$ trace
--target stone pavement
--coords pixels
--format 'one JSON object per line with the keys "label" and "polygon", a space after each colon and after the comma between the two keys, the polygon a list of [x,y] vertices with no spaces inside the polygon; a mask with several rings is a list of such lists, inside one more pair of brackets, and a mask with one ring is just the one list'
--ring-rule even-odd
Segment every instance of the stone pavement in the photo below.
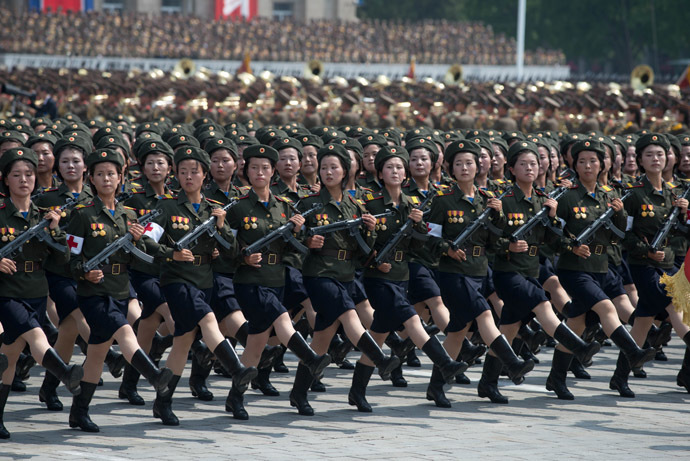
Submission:
{"label": "stone pavement", "polygon": [[64,387],[59,391],[66,410],[58,413],[47,412],[37,398],[43,370],[35,366],[25,394],[11,393],[5,414],[5,425],[12,434],[10,441],[0,441],[0,459],[69,459],[114,461],[126,459],[223,459],[444,459],[594,459],[690,459],[690,395],[674,384],[684,351],[682,342],[676,336],[665,350],[670,361],[647,364],[648,379],[629,379],[637,399],[623,399],[607,388],[618,350],[607,346],[595,358],[591,381],[568,379],[576,401],[560,401],[543,388],[551,361],[552,349],[542,348],[541,362],[521,386],[514,386],[506,379],[501,379],[502,392],[510,399],[510,405],[494,405],[476,396],[476,385],[482,370],[476,366],[467,371],[473,385],[455,386],[446,393],[453,403],[453,409],[438,409],[424,398],[431,367],[428,359],[422,355],[422,369],[404,368],[410,386],[396,389],[373,375],[367,398],[374,407],[373,414],[359,413],[346,402],[352,372],[329,366],[326,373],[327,393],[309,395],[317,415],[303,418],[289,405],[288,396],[296,366],[295,357],[288,353],[285,360],[291,371],[290,375],[273,374],[273,382],[281,392],[281,397],[264,397],[249,389],[245,399],[250,421],[237,421],[224,411],[224,401],[231,381],[213,374],[210,383],[216,397],[211,403],[193,399],[187,386],[188,366],[174,399],[174,408],[182,426],[169,429],[152,417],[151,406],[154,394],[144,381],[139,388],[148,405],[134,408],[117,399],[117,381],[104,373],[105,386],[98,388],[89,414],[102,430],[99,434],[88,434],[69,428],[67,422],[70,400]]}

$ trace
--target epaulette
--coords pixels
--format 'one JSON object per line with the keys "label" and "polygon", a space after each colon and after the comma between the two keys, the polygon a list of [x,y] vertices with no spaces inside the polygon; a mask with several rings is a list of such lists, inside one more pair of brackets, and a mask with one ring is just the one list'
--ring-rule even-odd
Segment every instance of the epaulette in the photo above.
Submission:
{"label": "epaulette", "polygon": [[494,198],[495,196],[496,195],[492,192],[488,190],[484,190],[480,188],[479,190],[478,188],[479,193],[480,193],[490,198]]}
{"label": "epaulette", "polygon": [[383,195],[381,194],[377,194],[375,197],[375,195],[371,193],[367,193],[364,197],[365,198],[365,202],[368,202],[377,199],[382,199],[383,197]]}
{"label": "epaulette", "polygon": [[637,182],[635,183],[627,183],[627,188],[629,189],[633,188],[637,188],[644,187],[644,184],[641,182]]}
{"label": "epaulette", "polygon": [[156,198],[160,200],[167,199],[173,199],[177,198],[177,197],[169,193],[165,193],[167,194],[158,195]]}
{"label": "epaulette", "polygon": [[666,184],[670,189],[678,187],[678,185],[671,181],[667,181]]}
{"label": "epaulette", "polygon": [[500,184],[500,185],[508,183],[507,182],[507,181],[503,179],[497,179],[495,180],[494,180],[496,184]]}
{"label": "epaulette", "polygon": [[438,190],[437,192],[437,196],[446,196],[453,195],[454,191],[452,188],[448,188],[447,190]]}
{"label": "epaulette", "polygon": [[136,208],[128,206],[124,206],[124,209],[130,211],[135,211],[136,213]]}
{"label": "epaulette", "polygon": [[409,196],[409,200],[415,205],[417,205],[421,203],[420,199],[416,196]]}
{"label": "epaulette", "polygon": [[317,193],[313,193],[305,196],[304,198],[309,198],[318,197],[320,194],[320,192],[315,192]]}
{"label": "epaulette", "polygon": [[278,201],[281,201],[290,204],[294,203],[293,202],[289,197],[283,196],[275,196]]}
{"label": "epaulette", "polygon": [[249,191],[248,191],[243,195],[239,196],[238,199],[239,200],[245,199],[249,197]]}
{"label": "epaulette", "polygon": [[131,182],[129,184],[133,191],[136,188],[140,188],[143,186],[139,183]]}
{"label": "epaulette", "polygon": [[372,193],[374,192],[373,189],[362,186],[360,186],[361,190],[366,193],[367,192]]}
{"label": "epaulette", "polygon": [[441,189],[450,189],[451,187],[450,185],[441,183],[437,186]]}
{"label": "epaulette", "polygon": [[352,197],[351,195],[350,197],[351,201],[360,206],[365,206],[365,204],[364,200]]}
{"label": "epaulette", "polygon": [[221,206],[224,206],[225,204],[219,201],[213,199],[207,198],[206,199],[207,201],[213,204]]}
{"label": "epaulette", "polygon": [[53,188],[50,188],[43,190],[43,193],[54,192],[58,190],[60,188],[56,187],[51,187]]}
{"label": "epaulette", "polygon": [[135,188],[131,189],[132,194],[141,194],[145,193],[145,190],[143,189],[133,189]]}
{"label": "epaulette", "polygon": [[238,189],[240,193],[245,194],[246,194],[251,190],[251,186],[240,186],[236,188]]}
{"label": "epaulette", "polygon": [[613,188],[607,185],[602,185],[600,186],[605,192],[609,192],[613,191]]}
{"label": "epaulette", "polygon": [[87,202],[89,203],[85,203],[76,205],[74,209],[77,210],[93,206],[95,204],[92,202]]}
{"label": "epaulette", "polygon": [[[539,189],[533,189],[536,195],[540,196],[544,196],[548,197],[548,194],[543,191]],[[514,196],[514,192],[511,188],[511,191],[505,196]]]}

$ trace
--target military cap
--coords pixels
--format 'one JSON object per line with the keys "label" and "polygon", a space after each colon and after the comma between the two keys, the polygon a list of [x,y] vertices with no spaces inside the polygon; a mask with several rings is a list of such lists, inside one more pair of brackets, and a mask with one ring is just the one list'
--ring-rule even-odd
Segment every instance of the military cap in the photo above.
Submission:
{"label": "military cap", "polygon": [[145,122],[138,125],[135,131],[136,137],[139,137],[141,133],[148,132],[153,132],[157,134],[161,134],[162,130],[160,126],[153,122]]}
{"label": "military cap", "polygon": [[31,122],[31,127],[35,129],[38,126],[43,125],[47,125],[47,126],[52,124],[51,120],[47,117],[37,117],[39,118],[34,118]]}
{"label": "military cap", "polygon": [[409,152],[412,152],[413,150],[421,148],[427,150],[430,154],[432,164],[435,164],[438,158],[438,153],[437,146],[432,140],[425,137],[415,137],[406,141],[405,149]]}
{"label": "military cap", "polygon": [[246,145],[244,146],[258,145],[259,141],[254,137],[249,135],[241,135],[234,138],[235,143],[237,146]]}
{"label": "military cap", "polygon": [[179,134],[172,137],[166,141],[174,151],[181,147],[186,147],[188,146],[200,148],[200,144],[198,140],[194,137],[190,135],[184,134]]}
{"label": "military cap", "polygon": [[456,155],[462,153],[470,153],[476,156],[478,160],[481,150],[480,144],[470,140],[466,139],[464,140],[454,141],[447,146],[445,152],[445,159],[449,165],[453,165],[453,160]]}
{"label": "military cap", "polygon": [[270,129],[272,128],[264,129],[262,128],[256,131],[256,138],[261,144],[268,145],[276,139],[288,137],[286,132],[282,130],[278,129]]}
{"label": "military cap", "polygon": [[121,148],[128,155],[130,148],[129,143],[121,136],[113,135],[111,136],[107,136],[101,137],[96,145],[96,149],[106,148],[113,149],[117,147]]}
{"label": "military cap", "polygon": [[679,141],[682,146],[690,146],[690,134],[685,134],[678,136]]}
{"label": "military cap", "polygon": [[279,158],[278,151],[272,147],[267,145],[259,144],[248,146],[243,152],[243,157],[246,162],[248,162],[250,158],[265,158],[270,160],[272,164],[277,163]]}
{"label": "military cap", "polygon": [[140,148],[145,142],[154,141],[163,141],[160,136],[152,132],[145,132],[138,136],[132,147],[132,152],[137,159],[139,156],[138,152]]}
{"label": "military cap", "polygon": [[20,132],[14,131],[5,131],[0,134],[0,144],[7,142],[17,142],[23,145],[27,141],[24,137]]}
{"label": "military cap", "polygon": [[168,144],[163,141],[159,139],[153,139],[145,142],[140,145],[137,152],[136,151],[137,158],[140,163],[144,162],[147,155],[154,153],[165,154],[172,162],[174,155],[172,148]]}
{"label": "military cap", "polygon": [[312,134],[306,134],[297,138],[303,146],[313,146],[317,148],[317,150],[324,146],[324,142],[319,136]]}
{"label": "military cap", "polygon": [[297,150],[300,160],[302,156],[302,145],[300,141],[294,138],[288,137],[284,138],[279,138],[274,142],[273,147],[278,151],[288,148],[293,148]]}
{"label": "military cap", "polygon": [[341,144],[336,142],[337,143],[329,143],[320,148],[317,153],[317,159],[320,167],[322,159],[326,156],[333,155],[339,157],[342,161],[345,168],[346,174],[346,178],[351,166],[351,160],[350,156],[345,147]]}
{"label": "military cap", "polygon": [[[101,138],[107,136],[122,136],[121,132],[116,128],[112,126],[106,126],[99,129],[93,134],[92,142],[97,145]],[[91,133],[88,127],[84,126],[84,131],[87,133]],[[70,124],[69,126],[78,125],[76,124]],[[71,129],[67,131],[74,131]],[[62,131],[65,132],[64,128]]]}
{"label": "military cap", "polygon": [[507,152],[506,157],[507,164],[510,166],[514,166],[517,159],[517,154],[526,151],[533,153],[539,158],[538,147],[534,142],[527,140],[521,140],[511,145]]}
{"label": "military cap", "polygon": [[[491,136],[489,139],[490,143],[497,146],[503,151],[504,155],[506,155],[509,149],[508,142],[507,144],[506,140],[499,136]],[[491,155],[493,158],[493,150],[489,150],[491,151]]]}
{"label": "military cap", "polygon": [[375,157],[374,162],[375,168],[378,172],[382,170],[385,162],[392,158],[398,158],[402,159],[406,168],[409,164],[409,156],[408,152],[405,148],[397,146],[390,147],[392,146],[385,145],[378,151]]}
{"label": "military cap", "polygon": [[584,151],[591,151],[596,153],[599,160],[601,169],[605,168],[604,167],[604,161],[605,149],[604,144],[597,140],[593,139],[582,139],[584,140],[579,140],[574,143],[571,150],[571,154],[573,161],[573,165],[576,165],[579,154]]}
{"label": "military cap", "polygon": [[34,167],[37,167],[38,163],[38,157],[36,153],[31,149],[27,147],[19,147],[10,149],[4,153],[0,159],[0,171],[4,171],[9,165],[15,161],[20,160],[24,160],[28,161],[33,164]]}
{"label": "military cap", "polygon": [[101,121],[96,119],[92,119],[86,122],[86,126],[90,128],[90,129],[94,129],[97,130],[104,127],[106,125]]}
{"label": "military cap", "polygon": [[358,142],[359,141],[363,148],[371,144],[377,145],[381,147],[387,146],[387,142],[385,137],[379,134],[372,134],[362,137],[358,138]]}
{"label": "military cap", "polygon": [[54,147],[58,139],[54,135],[45,133],[43,131],[32,136],[26,141],[25,146],[30,147],[37,143],[44,142],[50,143]]}
{"label": "military cap", "polygon": [[645,148],[650,145],[659,145],[667,152],[670,148],[670,144],[667,138],[663,135],[659,133],[648,133],[641,136],[635,143],[635,147],[637,155],[640,155]]}
{"label": "military cap", "polygon": [[87,156],[85,161],[87,168],[91,168],[95,165],[99,163],[109,162],[116,164],[121,168],[124,164],[124,160],[120,154],[115,151],[111,149],[105,148],[97,149],[91,153]]}
{"label": "military cap", "polygon": [[519,131],[505,131],[501,137],[508,143],[510,144],[512,140],[524,140],[526,139],[525,134]]}
{"label": "military cap", "polygon": [[231,154],[236,161],[238,157],[237,146],[234,141],[228,138],[216,138],[210,139],[204,144],[204,150],[211,156],[216,150],[223,149],[227,149]]}
{"label": "military cap", "polygon": [[206,169],[210,169],[210,158],[207,152],[198,147],[190,146],[185,146],[175,150],[174,159],[175,165],[179,165],[180,162],[191,159],[197,161],[203,165]]}

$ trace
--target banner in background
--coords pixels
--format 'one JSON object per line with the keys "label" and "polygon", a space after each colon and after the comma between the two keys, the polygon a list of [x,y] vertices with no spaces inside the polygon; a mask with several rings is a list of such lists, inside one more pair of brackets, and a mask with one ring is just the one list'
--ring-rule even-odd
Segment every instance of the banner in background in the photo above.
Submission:
{"label": "banner in background", "polygon": [[89,11],[94,9],[94,0],[29,0],[29,9],[36,11],[50,11],[55,12],[60,9],[63,11]]}
{"label": "banner in background", "polygon": [[215,0],[215,19],[236,19],[240,18],[251,19],[257,15],[257,6],[258,0]]}

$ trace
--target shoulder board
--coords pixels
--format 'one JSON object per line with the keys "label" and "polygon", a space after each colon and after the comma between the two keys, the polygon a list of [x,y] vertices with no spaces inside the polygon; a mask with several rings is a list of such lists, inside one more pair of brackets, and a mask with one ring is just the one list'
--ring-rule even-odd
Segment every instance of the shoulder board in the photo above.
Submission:
{"label": "shoulder board", "polygon": [[497,184],[504,184],[507,182],[503,179],[496,179],[495,182]]}
{"label": "shoulder board", "polygon": [[135,188],[130,191],[134,194],[141,194],[145,193],[145,190],[141,189],[137,189]]}
{"label": "shoulder board", "polygon": [[129,184],[132,188],[132,189],[136,188],[140,188],[142,187],[140,183],[132,182],[129,183]]}
{"label": "shoulder board", "polygon": [[667,183],[666,181],[666,185],[670,188],[674,188],[678,187],[678,185],[673,183],[672,181],[668,181]]}
{"label": "shoulder board", "polygon": [[243,195],[239,196],[238,199],[239,200],[245,199],[249,197],[249,191],[248,191]]}
{"label": "shoulder board", "polygon": [[136,211],[136,208],[127,206],[124,206],[124,209],[127,210],[132,211]]}
{"label": "shoulder board", "polygon": [[76,205],[74,209],[77,210],[93,206],[93,202],[88,202],[90,203],[80,204]]}
{"label": "shoulder board", "polygon": [[480,188],[479,190],[478,188],[479,193],[488,197],[491,198],[495,197],[495,194],[492,192],[488,190],[484,190]]}
{"label": "shoulder board", "polygon": [[629,189],[632,188],[639,188],[645,186],[640,182],[636,182],[638,183],[627,183],[626,187]]}
{"label": "shoulder board", "polygon": [[362,186],[360,186],[361,190],[364,192],[373,193],[373,189]]}
{"label": "shoulder board", "polygon": [[252,186],[242,186],[238,187],[238,189],[242,194],[246,194],[250,191],[251,187]]}
{"label": "shoulder board", "polygon": [[42,192],[46,193],[50,192],[54,192],[58,190],[58,187],[54,187],[46,189]]}
{"label": "shoulder board", "polygon": [[450,185],[441,183],[437,186],[441,189],[451,189],[451,186]]}
{"label": "shoulder board", "polygon": [[384,195],[380,194],[375,195],[372,193],[366,193],[364,197],[366,203],[367,202],[377,199],[382,199]]}
{"label": "shoulder board", "polygon": [[169,193],[165,193],[167,194],[159,195],[158,194],[157,199],[161,200],[166,199],[176,199],[177,197]]}
{"label": "shoulder board", "polygon": [[409,196],[410,201],[414,204],[417,205],[421,203],[420,199],[416,196]]}
{"label": "shoulder board", "polygon": [[320,192],[315,192],[317,193],[313,193],[305,196],[304,198],[309,198],[318,197],[320,194]]}
{"label": "shoulder board", "polygon": [[601,185],[603,186],[599,186],[606,192],[610,192],[614,189],[612,187],[605,185]]}
{"label": "shoulder board", "polygon": [[294,202],[288,197],[284,196],[275,196],[278,201],[281,201],[290,204]]}
{"label": "shoulder board", "polygon": [[[538,189],[534,189],[535,194],[539,196],[549,196],[546,193]],[[512,191],[508,194],[505,195],[507,196],[513,196],[514,194],[515,193],[511,190]]]}
{"label": "shoulder board", "polygon": [[207,201],[213,204],[221,206],[225,205],[223,203],[212,199],[206,198]]}

